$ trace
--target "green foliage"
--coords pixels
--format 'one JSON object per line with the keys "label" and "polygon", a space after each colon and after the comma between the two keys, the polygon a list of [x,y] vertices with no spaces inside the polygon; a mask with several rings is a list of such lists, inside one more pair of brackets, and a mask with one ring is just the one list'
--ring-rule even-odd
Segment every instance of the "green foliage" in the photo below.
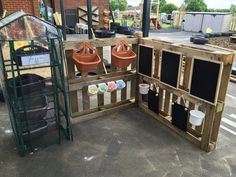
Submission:
{"label": "green foliage", "polygon": [[207,9],[207,12],[230,12],[230,9],[217,9],[209,8],[211,9]]}
{"label": "green foliage", "polygon": [[[156,6],[157,8],[156,4],[158,1],[158,0],[152,0],[152,8],[151,9],[154,14],[156,11]],[[166,4],[166,0],[159,0],[159,8],[160,9]]]}
{"label": "green foliage", "polygon": [[162,7],[167,3],[166,0],[159,0],[159,4],[160,2],[159,7],[161,8]]}
{"label": "green foliage", "polygon": [[112,11],[116,10],[118,7],[118,3],[117,5],[116,0],[112,0],[110,1],[111,9]]}
{"label": "green foliage", "polygon": [[186,9],[187,11],[200,12],[205,12],[207,10],[207,6],[205,2],[203,1],[205,0],[189,0],[187,1],[187,5]]}
{"label": "green foliage", "polygon": [[127,0],[110,0],[111,7],[112,11],[117,10],[115,9],[120,9],[118,10],[123,11],[127,9],[128,4]]}
{"label": "green foliage", "polygon": [[184,0],[184,2],[186,5],[192,0]]}
{"label": "green foliage", "polygon": [[231,4],[230,8],[230,12],[236,13],[236,5],[232,4]]}
{"label": "green foliage", "polygon": [[163,13],[164,12],[168,14],[171,14],[173,10],[174,11],[178,9],[178,7],[177,6],[171,3],[168,3],[164,5],[160,8],[160,12]]}

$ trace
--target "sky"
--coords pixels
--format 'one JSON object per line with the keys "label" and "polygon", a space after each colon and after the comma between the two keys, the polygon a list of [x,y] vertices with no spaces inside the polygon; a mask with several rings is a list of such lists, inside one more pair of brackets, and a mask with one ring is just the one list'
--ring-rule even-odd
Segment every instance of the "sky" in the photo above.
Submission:
{"label": "sky", "polygon": [[[204,0],[205,2],[208,6],[208,8],[220,8],[224,9],[229,8],[231,4],[235,4],[236,6],[236,0]],[[184,0],[165,0],[169,3],[172,3],[178,6],[180,6],[182,4]],[[128,3],[131,5],[136,6],[142,1],[140,0],[128,0]]]}

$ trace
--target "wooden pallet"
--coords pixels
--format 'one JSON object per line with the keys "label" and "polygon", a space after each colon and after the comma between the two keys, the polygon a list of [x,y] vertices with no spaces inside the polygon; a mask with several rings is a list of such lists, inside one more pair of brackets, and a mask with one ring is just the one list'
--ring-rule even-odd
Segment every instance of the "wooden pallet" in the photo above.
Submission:
{"label": "wooden pallet", "polygon": [[[214,46],[205,45],[200,47],[195,45],[191,45],[175,44],[168,42],[153,39],[141,38],[139,33],[139,36],[134,38],[124,38],[102,39],[86,40],[89,44],[97,48],[102,61],[104,57],[103,49],[106,45],[112,49],[119,40],[125,40],[132,45],[136,53],[138,53],[138,44],[152,46],[155,50],[155,56],[153,66],[153,77],[148,77],[137,72],[138,60],[135,60],[130,67],[120,70],[114,67],[112,59],[111,60],[111,68],[109,73],[105,73],[102,62],[98,67],[96,76],[76,78],[75,75],[76,71],[74,63],[72,59],[72,49],[78,48],[83,41],[66,41],[64,45],[65,49],[67,63],[69,83],[69,89],[72,117],[72,123],[78,123],[83,121],[90,120],[117,111],[126,109],[133,106],[138,106],[145,112],[168,127],[170,130],[179,135],[194,143],[203,150],[208,151],[215,149],[218,137],[219,129],[223,111],[227,88],[230,76],[234,55],[233,51]],[[219,91],[216,104],[213,104],[198,98],[194,97],[189,94],[189,86],[191,75],[192,62],[194,57],[199,57],[204,59],[217,61],[223,64],[222,78],[219,85]],[[161,51],[164,49],[170,51],[181,53],[184,59],[183,65],[181,67],[181,84],[179,84],[179,90],[160,82],[160,77]],[[195,127],[188,123],[187,128],[187,132],[183,132],[171,124],[171,104],[175,99],[180,104],[184,105],[183,98],[186,102],[186,106],[191,110],[196,108],[206,113],[205,120],[201,126]],[[87,95],[88,85],[122,79],[127,83],[127,87],[121,91],[117,91],[107,94],[92,96]],[[138,89],[138,85],[143,82],[148,83],[159,93],[159,114],[154,113],[148,109],[147,104],[148,99],[139,94]]]}
{"label": "wooden pallet", "polygon": [[[194,46],[178,44],[173,44],[168,42],[150,39],[142,39],[141,42],[142,44],[155,47],[155,56],[154,77],[148,77],[139,73],[139,82],[142,83],[143,82],[151,84],[151,88],[154,83],[157,88],[159,95],[159,109],[160,115],[155,114],[147,108],[146,104],[147,100],[142,97],[139,97],[139,104],[140,108],[171,129],[173,131],[184,137],[190,141],[198,145],[202,149],[206,151],[213,150],[216,146],[221,118],[223,110],[227,87],[230,75],[234,54],[232,51],[224,50],[223,48],[219,48],[215,46],[204,46],[204,48],[201,48]],[[216,104],[211,104],[201,99],[194,97],[189,94],[189,86],[192,63],[192,59],[196,57],[211,60],[219,61],[224,64],[223,69],[222,78]],[[186,58],[182,66],[181,73],[183,81],[179,87],[181,89],[176,89],[165,84],[160,81],[160,77],[159,72],[160,74],[161,52],[163,49],[171,51],[180,53]],[[188,124],[187,133],[183,132],[178,129],[171,124],[171,105],[172,101],[177,99],[180,104],[184,104],[182,98],[184,98],[190,110],[197,108],[206,114],[205,120],[201,126],[193,127],[189,122]]]}

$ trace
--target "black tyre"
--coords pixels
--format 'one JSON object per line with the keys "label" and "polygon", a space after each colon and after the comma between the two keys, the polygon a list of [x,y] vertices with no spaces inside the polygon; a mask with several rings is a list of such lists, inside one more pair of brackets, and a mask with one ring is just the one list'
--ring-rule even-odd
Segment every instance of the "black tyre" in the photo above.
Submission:
{"label": "black tyre", "polygon": [[208,43],[209,39],[208,39],[204,37],[196,37],[195,39],[194,37],[193,43],[195,44],[199,44],[203,45],[207,43]]}
{"label": "black tyre", "polygon": [[218,32],[220,33],[215,33],[215,37],[219,37],[222,36],[222,33]]}
{"label": "black tyre", "polygon": [[215,33],[208,33],[206,34],[210,37],[207,38],[215,37],[214,34]]}
{"label": "black tyre", "polygon": [[205,36],[202,34],[197,34],[199,35],[194,35],[190,37],[190,42],[193,42],[194,38],[203,37]]}
{"label": "black tyre", "polygon": [[232,38],[231,36],[230,41],[232,43],[236,43],[236,38]]}

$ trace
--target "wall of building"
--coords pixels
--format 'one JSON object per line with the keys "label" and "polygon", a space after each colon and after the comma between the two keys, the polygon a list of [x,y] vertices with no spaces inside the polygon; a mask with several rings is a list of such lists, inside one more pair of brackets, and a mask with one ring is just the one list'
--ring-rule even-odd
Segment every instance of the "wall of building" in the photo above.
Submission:
{"label": "wall of building", "polygon": [[[3,9],[10,13],[17,11],[22,10],[25,12],[33,14],[37,16],[39,16],[39,7],[38,0],[2,0]],[[76,9],[81,6],[87,6],[87,0],[64,0],[64,6],[65,10],[70,9]],[[102,16],[104,9],[109,9],[109,0],[93,0],[92,3],[93,3],[92,6],[98,6],[99,8],[99,12],[100,16]],[[55,5],[56,11],[60,13],[60,0],[53,0],[55,1]],[[50,0],[47,0],[47,3],[50,7]],[[99,17],[100,21],[102,24],[102,17]]]}
{"label": "wall of building", "polygon": [[[81,6],[87,6],[87,0],[64,0],[64,6],[65,10],[68,9],[76,9]],[[102,16],[104,9],[109,9],[109,0],[93,0],[92,2],[92,6],[98,6],[99,10],[99,13],[101,17],[99,18],[101,25],[102,23]],[[60,0],[55,0],[56,7],[55,5],[56,11],[58,11],[60,14]]]}
{"label": "wall of building", "polygon": [[12,13],[16,11],[23,10],[25,12],[36,15],[39,15],[39,11],[38,0],[2,0],[2,5],[4,10],[7,10],[7,14]]}

